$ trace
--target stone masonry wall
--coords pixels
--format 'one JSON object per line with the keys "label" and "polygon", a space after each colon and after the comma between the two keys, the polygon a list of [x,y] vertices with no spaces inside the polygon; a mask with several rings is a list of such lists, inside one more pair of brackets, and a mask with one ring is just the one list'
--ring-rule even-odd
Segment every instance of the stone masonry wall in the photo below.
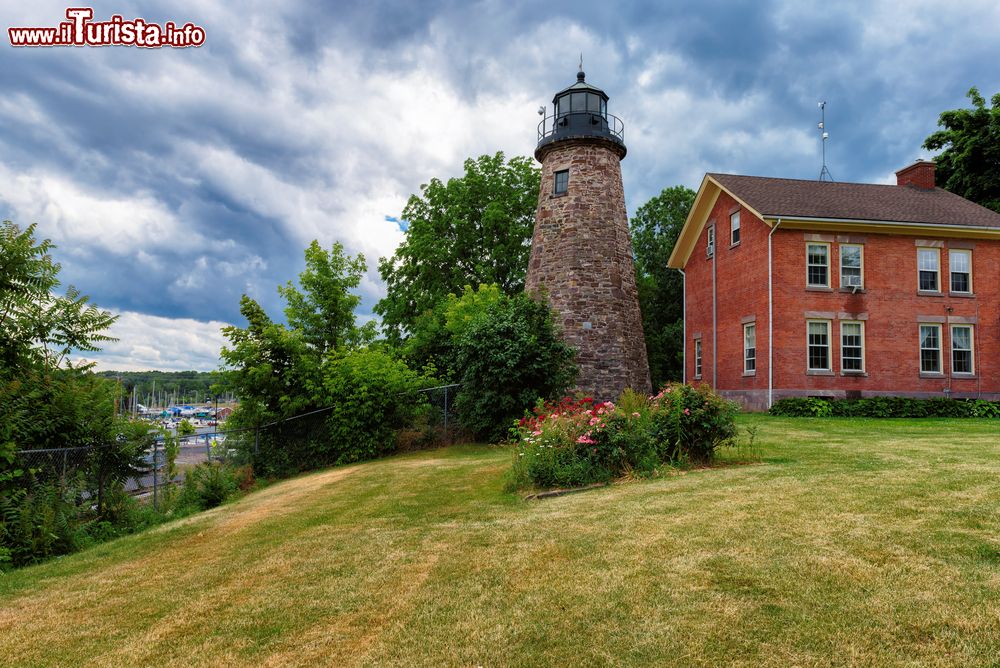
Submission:
{"label": "stone masonry wall", "polygon": [[[647,358],[638,299],[620,168],[621,148],[611,143],[598,139],[563,140],[546,146],[539,157],[542,162],[541,186],[525,290],[532,294],[545,294],[557,315],[557,326],[561,328],[563,339],[578,351],[577,361],[580,371],[577,389],[600,400],[615,400],[626,387],[648,393],[651,389]],[[554,172],[569,169],[568,193],[554,195]]]}

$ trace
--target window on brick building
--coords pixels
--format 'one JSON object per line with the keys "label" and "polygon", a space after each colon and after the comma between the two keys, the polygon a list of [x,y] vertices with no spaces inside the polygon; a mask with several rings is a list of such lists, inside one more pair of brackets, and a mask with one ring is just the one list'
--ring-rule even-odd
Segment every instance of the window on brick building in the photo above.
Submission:
{"label": "window on brick building", "polygon": [[971,279],[972,273],[972,254],[971,250],[956,250],[949,250],[950,288],[951,292],[960,293],[972,293],[972,283]]}
{"label": "window on brick building", "polygon": [[936,324],[921,324],[919,327],[920,349],[920,371],[923,373],[941,373],[941,326]]}
{"label": "window on brick building", "polygon": [[568,170],[554,172],[554,194],[560,194],[568,192]]}
{"label": "window on brick building", "polygon": [[840,285],[842,288],[863,287],[863,245],[840,245],[839,249],[840,253]]}
{"label": "window on brick building", "polygon": [[952,368],[952,373],[957,374],[970,374],[974,373],[973,339],[973,327],[970,325],[952,325],[951,330]]}
{"label": "window on brick building", "polygon": [[841,321],[841,372],[864,372],[864,322]]}
{"label": "window on brick building", "polygon": [[807,324],[807,343],[808,371],[831,371],[830,360],[830,321],[822,320],[809,320]]}
{"label": "window on brick building", "polygon": [[929,291],[936,292],[940,291],[939,277],[940,253],[938,249],[930,248],[920,248],[918,251],[918,289],[921,291]]}
{"label": "window on brick building", "polygon": [[715,244],[715,227],[710,225],[707,229],[706,238],[707,238],[706,249],[706,256],[711,258],[714,254]]}
{"label": "window on brick building", "polygon": [[702,375],[702,343],[701,339],[694,339],[694,344],[695,377],[696,378],[700,379]]}
{"label": "window on brick building", "polygon": [[740,243],[741,236],[740,221],[740,212],[736,211],[730,215],[731,231],[731,245],[735,245]]}
{"label": "window on brick building", "polygon": [[829,287],[829,244],[821,243],[811,243],[807,245],[807,286],[812,287]]}
{"label": "window on brick building", "polygon": [[756,369],[756,331],[754,323],[744,324],[743,340],[744,338],[744,373],[754,373]]}

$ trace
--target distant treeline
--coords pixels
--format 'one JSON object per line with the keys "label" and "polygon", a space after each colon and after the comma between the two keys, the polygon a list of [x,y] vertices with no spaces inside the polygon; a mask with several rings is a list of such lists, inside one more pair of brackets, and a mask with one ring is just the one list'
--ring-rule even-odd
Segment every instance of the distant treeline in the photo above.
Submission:
{"label": "distant treeline", "polygon": [[[128,397],[133,396],[134,391],[137,402],[149,406],[161,407],[172,404],[210,402],[214,400],[213,387],[222,380],[220,372],[181,371],[177,372],[151,371],[101,371],[96,375],[121,382],[122,394]],[[226,393],[219,396],[220,402],[231,400],[230,396]]]}

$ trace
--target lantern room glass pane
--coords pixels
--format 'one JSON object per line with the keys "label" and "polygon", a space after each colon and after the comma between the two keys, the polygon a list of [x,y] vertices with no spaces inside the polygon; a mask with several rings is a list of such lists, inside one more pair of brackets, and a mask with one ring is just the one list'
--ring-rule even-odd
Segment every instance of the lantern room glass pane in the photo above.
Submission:
{"label": "lantern room glass pane", "polygon": [[587,111],[593,113],[600,113],[600,96],[593,94],[587,94]]}
{"label": "lantern room glass pane", "polygon": [[557,99],[557,115],[562,116],[570,112],[570,100],[569,95],[567,95]]}
{"label": "lantern room glass pane", "polygon": [[581,112],[586,111],[586,93],[572,93],[571,96],[572,112]]}

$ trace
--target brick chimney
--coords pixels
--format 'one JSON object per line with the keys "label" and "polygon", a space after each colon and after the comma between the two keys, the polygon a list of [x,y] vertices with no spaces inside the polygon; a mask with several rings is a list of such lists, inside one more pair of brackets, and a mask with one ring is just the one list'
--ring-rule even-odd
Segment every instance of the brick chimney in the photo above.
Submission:
{"label": "brick chimney", "polygon": [[926,161],[918,159],[915,163],[907,167],[896,172],[898,186],[912,186],[923,189],[934,189],[935,185],[935,163],[932,161]]}

